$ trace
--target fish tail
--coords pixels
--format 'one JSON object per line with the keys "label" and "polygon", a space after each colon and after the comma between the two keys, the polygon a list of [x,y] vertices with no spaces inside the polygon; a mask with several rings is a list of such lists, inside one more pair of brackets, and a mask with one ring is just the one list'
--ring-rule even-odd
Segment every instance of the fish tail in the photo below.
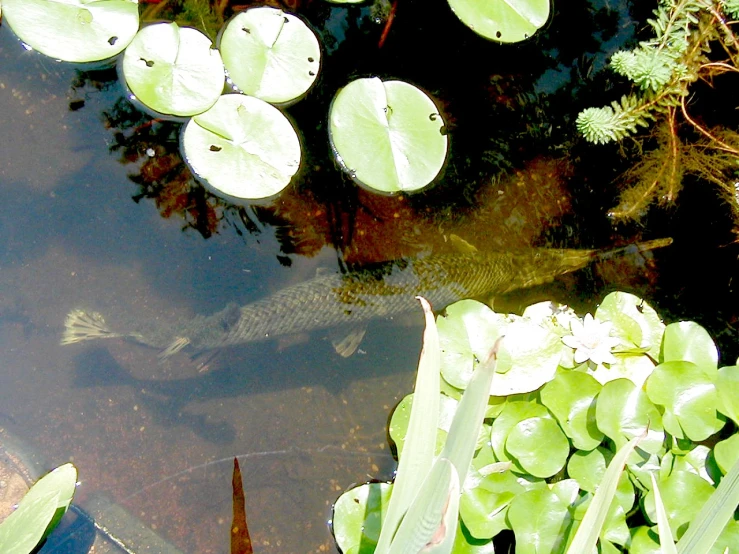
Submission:
{"label": "fish tail", "polygon": [[122,337],[123,335],[113,332],[108,328],[102,315],[96,312],[86,312],[82,310],[76,309],[69,312],[65,320],[65,329],[60,344],[64,345],[77,343],[82,341],[103,338],[109,338]]}

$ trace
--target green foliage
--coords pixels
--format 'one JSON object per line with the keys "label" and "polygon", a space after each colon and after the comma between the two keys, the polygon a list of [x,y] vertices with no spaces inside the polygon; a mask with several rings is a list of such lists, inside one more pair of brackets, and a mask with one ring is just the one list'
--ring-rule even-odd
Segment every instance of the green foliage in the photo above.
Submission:
{"label": "green foliage", "polygon": [[[489,351],[492,339],[512,324],[521,324],[557,337],[559,357],[555,372],[531,392],[489,397],[484,425],[476,432],[485,435],[488,441],[479,441],[460,493],[458,534],[452,552],[488,552],[492,538],[504,530],[512,530],[516,538],[516,553],[591,553],[597,542],[601,553],[693,552],[694,544],[701,544],[701,552],[723,552],[723,548],[739,549],[738,524],[731,518],[739,502],[739,436],[735,422],[739,408],[736,398],[737,366],[718,368],[718,350],[705,330],[693,322],[674,323],[665,327],[654,310],[634,295],[619,292],[608,295],[594,315],[581,319],[565,307],[544,303],[529,307],[522,316],[497,314],[480,303],[459,302],[437,318],[443,373],[455,365],[465,368],[450,372],[460,388],[480,371],[475,353]],[[548,356],[514,356],[506,337],[501,344],[500,363],[490,392],[495,395],[496,380]],[[391,437],[400,445],[409,436],[407,399],[390,420]],[[446,383],[440,396],[448,422],[458,403],[446,394],[459,395],[459,389]],[[427,434],[437,452],[450,426],[437,422],[438,434]],[[576,364],[578,344],[588,343],[587,360]],[[363,520],[355,515],[352,525],[361,530]],[[337,502],[334,525],[343,518]],[[401,464],[407,453],[407,444],[400,452]],[[540,347],[548,351],[552,346],[546,340]],[[355,488],[344,495],[358,496]],[[368,509],[376,520],[377,508]]]}
{"label": "green foliage", "polygon": [[16,510],[7,517],[0,525],[0,551],[4,554],[28,554],[37,548],[58,524],[71,502],[75,491],[77,476],[77,470],[72,464],[68,463],[53,470],[35,483],[21,501]]}

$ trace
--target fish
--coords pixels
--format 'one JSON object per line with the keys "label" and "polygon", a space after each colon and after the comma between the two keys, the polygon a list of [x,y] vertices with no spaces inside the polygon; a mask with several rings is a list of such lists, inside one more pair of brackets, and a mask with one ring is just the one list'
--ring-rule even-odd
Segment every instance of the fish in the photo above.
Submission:
{"label": "fish", "polygon": [[167,358],[186,348],[196,354],[216,349],[323,329],[338,328],[346,331],[345,336],[333,341],[336,351],[345,357],[357,350],[368,321],[393,317],[418,310],[417,296],[424,296],[438,312],[458,300],[503,294],[553,281],[558,276],[578,270],[592,262],[629,251],[642,252],[669,245],[673,239],[663,238],[609,250],[533,248],[521,251],[481,252],[470,246],[460,253],[432,255],[411,260],[398,260],[342,274],[324,274],[281,290],[267,297],[242,306],[232,303],[210,316],[199,315],[190,320],[166,326],[152,326],[148,329],[120,331],[111,329],[99,313],[75,309],[67,315],[61,345],[103,338],[122,338],[160,349],[160,358]]}

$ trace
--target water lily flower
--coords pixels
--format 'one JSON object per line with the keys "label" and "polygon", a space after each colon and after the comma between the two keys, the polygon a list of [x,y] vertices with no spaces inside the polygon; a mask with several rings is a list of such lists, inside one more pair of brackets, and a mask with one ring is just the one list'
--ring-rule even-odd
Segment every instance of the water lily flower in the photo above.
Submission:
{"label": "water lily flower", "polygon": [[565,345],[575,349],[574,361],[579,364],[591,360],[597,365],[605,363],[613,364],[616,360],[611,351],[620,341],[615,337],[610,337],[611,322],[601,322],[595,321],[592,315],[588,312],[581,323],[579,319],[571,319],[570,324],[571,335],[564,336],[562,340]]}

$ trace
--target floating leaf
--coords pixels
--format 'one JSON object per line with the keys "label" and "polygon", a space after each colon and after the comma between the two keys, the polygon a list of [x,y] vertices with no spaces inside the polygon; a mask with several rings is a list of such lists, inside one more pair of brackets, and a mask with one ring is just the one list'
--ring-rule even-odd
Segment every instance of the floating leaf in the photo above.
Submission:
{"label": "floating leaf", "polygon": [[160,23],[144,27],[135,37],[125,52],[122,62],[122,69],[126,84],[138,101],[159,114],[187,117],[201,113],[213,106],[223,92],[225,77],[223,65],[219,51],[212,47],[212,42],[206,35],[194,28],[180,27],[175,23]]}
{"label": "floating leaf", "polygon": [[739,394],[736,393],[739,389],[739,366],[729,366],[719,369],[717,378],[715,384],[718,395],[719,402],[718,409],[720,412],[733,420],[735,424],[739,425]]}
{"label": "floating leaf", "polygon": [[588,374],[574,371],[565,371],[557,374],[554,379],[546,384],[541,391],[541,401],[554,415],[563,431],[572,441],[574,446],[581,450],[591,450],[595,448],[602,442],[604,435],[597,427],[595,419],[595,399],[602,387],[595,379]]}
{"label": "floating leaf", "polygon": [[553,419],[553,417],[545,407],[532,401],[514,401],[507,402],[498,418],[494,419],[491,434],[491,443],[495,454],[498,459],[502,461],[509,461],[510,459],[506,451],[505,447],[508,436],[513,428],[520,422],[531,417],[543,417]]}
{"label": "floating leaf", "polygon": [[512,502],[508,510],[508,515],[516,540],[516,554],[535,554],[553,552],[558,552],[566,538],[563,534],[563,529],[566,529],[569,515],[569,505],[565,502],[554,492],[548,489],[538,489],[526,492],[516,497]]}
{"label": "floating leaf", "polygon": [[50,57],[64,61],[81,63],[99,61],[114,57],[126,48],[138,31],[139,19],[137,0],[3,0],[3,14],[5,21],[20,39],[34,49]]}
{"label": "floating leaf", "polygon": [[548,21],[550,10],[550,0],[449,0],[450,6],[459,19],[474,31],[487,39],[508,43],[521,41],[530,37]]}
{"label": "floating leaf", "polygon": [[565,348],[558,335],[528,318],[512,315],[497,314],[484,304],[473,300],[464,300],[453,304],[446,309],[446,315],[438,318],[442,351],[442,374],[449,383],[458,388],[464,388],[471,377],[476,360],[481,359],[489,349],[492,340],[499,336],[507,337],[502,344],[495,379],[492,386],[491,395],[504,396],[533,391],[554,377],[562,353]]}
{"label": "floating leaf", "polygon": [[283,103],[290,102],[304,95],[315,81],[319,72],[321,53],[319,43],[313,31],[298,17],[271,7],[257,7],[241,12],[228,22],[219,41],[219,45],[230,80],[244,93],[272,103]]}
{"label": "floating leaf", "polygon": [[570,450],[569,442],[557,423],[553,419],[538,417],[532,417],[524,420],[516,424],[508,434],[505,447],[508,454],[524,472],[540,478],[548,478],[559,472],[565,466]]}
{"label": "floating leaf", "polygon": [[299,140],[291,123],[278,109],[259,99],[238,94],[228,94],[220,97],[211,109],[192,118],[184,127],[181,137],[183,156],[197,177],[213,188],[215,193],[237,199],[262,199],[274,196],[287,186],[300,165],[301,153]]}
{"label": "floating leaf", "polygon": [[707,376],[705,371],[695,364],[687,361],[674,361],[663,363],[656,367],[646,383],[646,391],[649,398],[654,403],[664,407],[662,419],[665,430],[679,439],[688,438],[696,442],[704,440],[722,428],[725,422],[720,418],[716,408],[718,399],[715,387],[711,378]]}
{"label": "floating leaf", "polygon": [[706,330],[695,322],[683,321],[668,325],[665,330],[662,354],[663,362],[680,361],[691,362],[705,370],[713,370],[717,369],[718,351],[715,344]]}
{"label": "floating leaf", "polygon": [[403,81],[382,81],[377,78],[365,78],[352,81],[337,93],[330,108],[329,119],[330,140],[340,163],[353,179],[374,190],[389,193],[418,190],[426,186],[437,176],[445,161],[447,150],[447,137],[443,127],[444,123],[434,102],[421,90]]}
{"label": "floating leaf", "polygon": [[595,314],[596,319],[613,322],[612,335],[621,339],[626,349],[630,346],[646,353],[654,359],[658,359],[665,327],[655,310],[635,295],[619,291],[608,294],[598,308]]}
{"label": "floating leaf", "polygon": [[352,551],[356,554],[371,554],[375,549],[380,532],[383,516],[389,502],[392,486],[388,483],[368,483],[353,488],[343,493],[336,502],[333,508],[332,528],[335,540],[342,552]]}
{"label": "floating leaf", "polygon": [[652,454],[661,453],[663,449],[664,435],[660,413],[644,392],[630,381],[625,379],[619,379],[607,383],[603,388],[597,399],[596,406],[596,420],[599,429],[615,443],[618,449],[624,446],[628,441],[646,432],[646,436],[639,444],[639,449]]}
{"label": "floating leaf", "polygon": [[[588,452],[577,451],[572,454],[567,465],[567,475],[576,480],[583,491],[594,493],[602,482],[608,467],[615,453],[602,447]],[[625,514],[632,510],[635,499],[635,491],[627,473],[622,472],[617,486],[615,497]]]}
{"label": "floating leaf", "polygon": [[739,461],[739,434],[735,434],[728,438],[715,444],[714,451],[715,459],[721,471],[725,474]]}
{"label": "floating leaf", "polygon": [[[660,490],[672,533],[674,537],[681,537],[685,531],[689,523],[695,516],[714,491],[713,487],[700,477],[691,472],[675,471],[668,477],[659,481]],[[654,500],[654,495],[651,490],[645,497],[645,513],[653,523],[657,522]]]}

